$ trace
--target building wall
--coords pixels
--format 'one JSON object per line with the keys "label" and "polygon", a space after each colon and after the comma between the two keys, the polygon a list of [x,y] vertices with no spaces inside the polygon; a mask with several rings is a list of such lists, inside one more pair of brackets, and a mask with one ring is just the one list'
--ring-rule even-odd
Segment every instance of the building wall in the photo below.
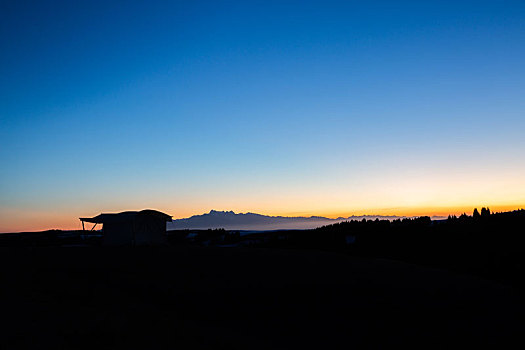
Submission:
{"label": "building wall", "polygon": [[108,246],[131,246],[135,245],[139,246],[144,245],[162,245],[167,244],[166,231],[166,220],[157,218],[140,215],[131,220],[115,223],[107,223],[103,225],[103,232],[104,236],[103,241],[103,245]]}
{"label": "building wall", "polygon": [[103,241],[103,245],[108,246],[119,246],[132,245],[133,239],[133,221],[125,221],[127,222],[111,223],[107,223],[103,224],[103,235],[104,233]]}
{"label": "building wall", "polygon": [[166,233],[166,221],[163,219],[154,218],[150,217],[139,217],[135,221],[135,245],[158,245],[167,244]]}

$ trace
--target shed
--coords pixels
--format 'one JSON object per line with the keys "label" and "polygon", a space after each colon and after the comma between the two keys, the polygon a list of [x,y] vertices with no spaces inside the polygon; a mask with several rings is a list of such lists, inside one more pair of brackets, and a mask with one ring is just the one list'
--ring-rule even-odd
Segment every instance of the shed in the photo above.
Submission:
{"label": "shed", "polygon": [[167,244],[166,233],[166,223],[172,221],[172,217],[164,213],[154,210],[147,209],[140,211],[127,211],[119,213],[103,213],[91,218],[80,218],[84,230],[84,223],[86,222],[95,224],[91,230],[93,230],[98,224],[102,224],[103,241],[103,245],[112,246],[158,245]]}

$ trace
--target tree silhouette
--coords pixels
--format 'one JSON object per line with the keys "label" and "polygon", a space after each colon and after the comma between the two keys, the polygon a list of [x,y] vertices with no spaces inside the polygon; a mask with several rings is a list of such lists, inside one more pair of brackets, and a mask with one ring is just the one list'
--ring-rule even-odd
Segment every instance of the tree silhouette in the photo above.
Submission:
{"label": "tree silhouette", "polygon": [[473,218],[476,219],[480,218],[480,214],[477,208],[475,208],[473,212]]}

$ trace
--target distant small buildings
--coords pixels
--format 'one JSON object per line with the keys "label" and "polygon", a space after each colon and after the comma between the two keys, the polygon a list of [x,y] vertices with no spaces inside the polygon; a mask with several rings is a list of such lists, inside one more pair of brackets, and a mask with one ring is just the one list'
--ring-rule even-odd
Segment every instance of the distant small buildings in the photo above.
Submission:
{"label": "distant small buildings", "polygon": [[97,224],[102,224],[103,241],[103,245],[110,246],[128,246],[151,245],[158,245],[167,244],[166,233],[166,222],[172,222],[172,217],[164,213],[154,210],[143,210],[141,211],[129,211],[118,213],[103,213],[91,218],[80,218],[84,230],[84,223],[86,222],[95,224],[92,229],[93,230]]}

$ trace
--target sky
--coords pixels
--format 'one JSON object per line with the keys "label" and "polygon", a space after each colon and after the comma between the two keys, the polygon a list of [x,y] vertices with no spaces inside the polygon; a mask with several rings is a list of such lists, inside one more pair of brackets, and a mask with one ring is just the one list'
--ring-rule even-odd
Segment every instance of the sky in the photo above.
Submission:
{"label": "sky", "polygon": [[147,1],[1,1],[0,11],[0,232],[56,228],[73,229],[81,227],[78,218],[109,212],[153,208],[181,218],[215,209],[276,215],[322,215],[332,217],[368,214],[399,215],[446,215],[488,205],[494,210],[525,208],[525,2],[521,1],[203,1]]}

